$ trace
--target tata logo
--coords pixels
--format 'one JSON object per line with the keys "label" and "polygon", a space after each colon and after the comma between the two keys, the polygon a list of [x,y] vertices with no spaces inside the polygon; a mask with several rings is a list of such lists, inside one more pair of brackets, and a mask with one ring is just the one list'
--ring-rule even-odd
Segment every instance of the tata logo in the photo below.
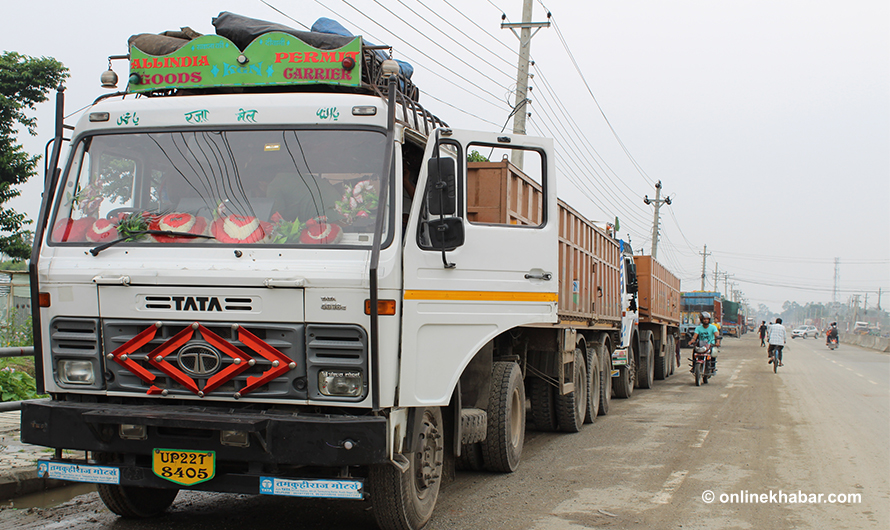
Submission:
{"label": "tata logo", "polygon": [[205,297],[199,296],[195,297],[189,296],[175,296],[171,298],[175,305],[175,310],[180,311],[215,311],[222,312],[223,309],[217,297]]}

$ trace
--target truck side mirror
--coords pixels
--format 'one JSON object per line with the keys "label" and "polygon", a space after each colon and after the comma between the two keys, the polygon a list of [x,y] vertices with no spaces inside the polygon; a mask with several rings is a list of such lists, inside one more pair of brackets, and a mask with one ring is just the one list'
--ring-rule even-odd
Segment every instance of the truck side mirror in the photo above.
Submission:
{"label": "truck side mirror", "polygon": [[454,215],[456,210],[455,162],[453,158],[443,157],[435,157],[428,160],[428,176],[426,193],[428,210],[431,215]]}
{"label": "truck side mirror", "polygon": [[451,218],[435,219],[424,222],[430,238],[431,246],[438,249],[451,250],[463,245],[465,236],[462,219],[458,217],[449,217]]}
{"label": "truck side mirror", "polygon": [[636,280],[633,281],[633,282],[628,285],[627,289],[628,293],[632,294],[636,294],[638,291],[638,284]]}

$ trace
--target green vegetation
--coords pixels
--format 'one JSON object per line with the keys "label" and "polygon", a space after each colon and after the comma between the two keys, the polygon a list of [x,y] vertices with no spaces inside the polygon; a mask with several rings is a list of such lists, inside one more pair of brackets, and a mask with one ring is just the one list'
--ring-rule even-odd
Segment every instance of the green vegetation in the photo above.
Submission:
{"label": "green vegetation", "polygon": [[[10,358],[0,358],[0,401],[15,401],[43,397],[36,393],[35,370],[33,357],[12,357]],[[24,347],[33,345],[33,333],[30,315],[24,324],[16,326],[14,313],[10,313],[5,326],[0,331],[0,346],[7,347]]]}
{"label": "green vegetation", "polygon": [[14,187],[24,183],[37,172],[38,156],[30,156],[17,141],[18,128],[23,127],[30,135],[36,135],[36,118],[27,116],[25,112],[35,110],[36,104],[47,100],[47,92],[56,88],[68,77],[68,69],[53,58],[33,58],[13,52],[0,53],[0,234],[0,251],[13,258],[24,259],[30,255],[31,245],[31,232],[22,228],[29,222],[24,215],[2,205],[21,194]]}
{"label": "green vegetation", "polygon": [[6,261],[0,261],[0,270],[9,271],[28,270],[28,263],[23,260],[8,260]]}
{"label": "green vegetation", "polygon": [[467,162],[489,162],[490,160],[486,157],[481,154],[476,150],[472,150],[469,154],[467,158]]}

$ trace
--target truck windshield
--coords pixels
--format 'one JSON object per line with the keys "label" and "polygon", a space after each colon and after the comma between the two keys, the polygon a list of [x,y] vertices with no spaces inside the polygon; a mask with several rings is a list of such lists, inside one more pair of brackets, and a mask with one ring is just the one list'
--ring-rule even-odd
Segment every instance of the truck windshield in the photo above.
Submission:
{"label": "truck windshield", "polygon": [[284,245],[371,246],[377,214],[385,210],[378,203],[386,137],[382,132],[363,130],[310,130],[238,131],[200,131],[102,135],[89,137],[78,142],[58,200],[50,240],[54,243],[92,245],[122,240],[122,244],[164,244],[209,245],[229,244]]}

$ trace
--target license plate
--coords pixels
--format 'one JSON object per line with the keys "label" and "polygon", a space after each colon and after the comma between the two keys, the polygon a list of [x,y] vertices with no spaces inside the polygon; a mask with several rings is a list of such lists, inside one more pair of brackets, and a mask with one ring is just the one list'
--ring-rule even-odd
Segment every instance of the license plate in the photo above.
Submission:
{"label": "license plate", "polygon": [[212,479],[215,474],[215,453],[211,451],[197,451],[162,449],[153,449],[152,467],[155,475],[175,483],[188,486],[203,482]]}

